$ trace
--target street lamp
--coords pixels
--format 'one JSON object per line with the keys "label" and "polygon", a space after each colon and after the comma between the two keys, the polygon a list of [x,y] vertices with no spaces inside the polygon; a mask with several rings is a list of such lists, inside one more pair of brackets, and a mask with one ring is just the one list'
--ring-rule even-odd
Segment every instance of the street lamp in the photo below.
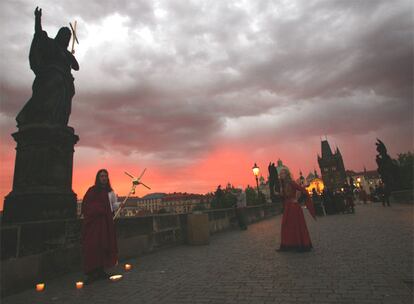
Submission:
{"label": "street lamp", "polygon": [[255,175],[256,180],[258,195],[260,198],[259,189],[258,177],[260,170],[256,163],[254,163],[254,165],[252,169],[253,171],[254,177]]}

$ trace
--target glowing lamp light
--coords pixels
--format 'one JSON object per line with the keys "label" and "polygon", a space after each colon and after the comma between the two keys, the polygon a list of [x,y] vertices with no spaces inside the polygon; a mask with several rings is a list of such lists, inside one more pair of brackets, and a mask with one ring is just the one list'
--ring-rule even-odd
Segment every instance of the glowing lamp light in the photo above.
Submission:
{"label": "glowing lamp light", "polygon": [[256,163],[254,163],[254,165],[252,169],[253,170],[253,174],[257,177],[259,174],[260,170]]}
{"label": "glowing lamp light", "polygon": [[76,288],[78,289],[82,289],[83,287],[83,282],[79,281],[80,282],[76,282]]}
{"label": "glowing lamp light", "polygon": [[112,275],[111,277],[110,275],[110,280],[114,282],[117,281],[121,280],[123,276],[121,275]]}
{"label": "glowing lamp light", "polygon": [[359,176],[357,179],[358,184],[359,183],[361,182],[361,178]]}
{"label": "glowing lamp light", "polygon": [[132,269],[132,265],[130,264],[125,264],[124,267],[125,270],[128,271]]}
{"label": "glowing lamp light", "polygon": [[45,285],[44,283],[38,283],[40,284],[36,284],[36,291],[40,292],[44,291]]}

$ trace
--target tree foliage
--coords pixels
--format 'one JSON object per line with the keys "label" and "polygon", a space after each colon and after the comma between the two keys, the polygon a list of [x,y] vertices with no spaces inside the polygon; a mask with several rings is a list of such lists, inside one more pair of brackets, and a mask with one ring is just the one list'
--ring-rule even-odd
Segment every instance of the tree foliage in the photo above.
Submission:
{"label": "tree foliage", "polygon": [[413,189],[414,187],[414,155],[411,151],[406,153],[402,153],[398,154],[399,177],[400,185],[401,189]]}
{"label": "tree foliage", "polygon": [[221,189],[221,185],[218,186],[214,194],[213,198],[211,202],[211,209],[213,209],[232,208],[237,202],[237,198],[235,194],[236,190],[232,185],[228,184],[226,188],[225,189]]}

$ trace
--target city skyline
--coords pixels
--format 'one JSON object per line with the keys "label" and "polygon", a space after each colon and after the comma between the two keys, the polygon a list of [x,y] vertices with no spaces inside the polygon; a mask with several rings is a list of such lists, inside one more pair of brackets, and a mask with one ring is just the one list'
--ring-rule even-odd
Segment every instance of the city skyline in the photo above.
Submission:
{"label": "city skyline", "polygon": [[[237,187],[256,184],[251,169],[254,163],[258,164],[264,177],[268,174],[267,165],[280,159],[290,168],[296,179],[300,170],[305,174],[319,168],[317,162],[321,139],[327,137],[332,149],[339,147],[347,170],[375,169],[375,142],[378,137],[385,143],[391,156],[412,150],[413,140],[412,3],[408,1],[314,1],[235,1],[217,2],[199,1],[191,3],[155,1],[105,1],[72,1],[68,2],[38,1],[37,5],[43,9],[42,26],[54,38],[58,28],[76,20],[80,45],[75,45],[75,54],[81,69],[72,73],[75,79],[75,93],[69,123],[81,139],[75,146],[73,188],[80,199],[94,181],[97,170],[107,168],[114,187],[119,196],[127,194],[131,183],[124,170],[136,174],[147,168],[143,181],[153,189],[138,188],[137,195],[141,196],[151,192],[179,192],[208,193],[229,182]],[[3,56],[0,79],[0,105],[1,149],[0,194],[2,198],[11,191],[15,157],[15,143],[10,134],[17,131],[15,117],[30,97],[34,75],[29,66],[28,55],[34,28],[34,4],[30,1],[3,1],[0,5],[0,22],[5,43],[0,46]]]}

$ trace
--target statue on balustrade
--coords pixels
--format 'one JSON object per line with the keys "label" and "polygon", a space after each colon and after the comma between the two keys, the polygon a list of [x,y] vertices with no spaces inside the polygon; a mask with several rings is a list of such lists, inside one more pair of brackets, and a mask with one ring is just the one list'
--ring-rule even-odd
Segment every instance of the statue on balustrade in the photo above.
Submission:
{"label": "statue on balustrade", "polygon": [[[78,142],[79,138],[68,124],[71,108],[72,99],[75,93],[74,82],[71,70],[79,70],[79,65],[73,54],[74,40],[76,41],[76,22],[71,28],[65,27],[60,28],[55,38],[50,38],[41,25],[42,10],[37,7],[34,12],[35,18],[35,33],[30,47],[29,58],[30,66],[36,76],[32,86],[32,96],[26,103],[16,117],[18,132],[11,134],[16,142],[16,157],[12,191],[5,197],[2,222],[6,223],[71,218],[76,217],[77,206],[76,202],[77,197],[72,188],[73,159],[74,145]],[[66,50],[73,34],[72,51]]]}
{"label": "statue on balustrade", "polygon": [[376,161],[378,166],[377,170],[381,178],[383,185],[383,197],[384,205],[386,201],[389,207],[389,199],[391,192],[396,190],[398,186],[398,171],[399,169],[396,161],[391,158],[388,154],[385,145],[381,140],[377,139],[376,148],[378,153],[376,157]]}
{"label": "statue on balustrade", "polygon": [[269,182],[270,194],[272,202],[276,202],[276,192],[279,193],[280,191],[280,184],[277,170],[274,163],[269,163],[268,169],[269,175]]}
{"label": "statue on balustrade", "polygon": [[32,124],[45,124],[67,126],[71,110],[72,97],[75,95],[74,80],[70,69],[79,70],[79,66],[77,61],[73,54],[67,50],[72,35],[71,30],[67,27],[61,27],[55,38],[49,38],[47,32],[42,29],[41,21],[42,9],[36,8],[34,13],[35,17],[35,31],[30,50],[29,56],[30,66],[36,76],[32,88],[33,93],[31,97],[17,116],[16,119],[19,128]]}

